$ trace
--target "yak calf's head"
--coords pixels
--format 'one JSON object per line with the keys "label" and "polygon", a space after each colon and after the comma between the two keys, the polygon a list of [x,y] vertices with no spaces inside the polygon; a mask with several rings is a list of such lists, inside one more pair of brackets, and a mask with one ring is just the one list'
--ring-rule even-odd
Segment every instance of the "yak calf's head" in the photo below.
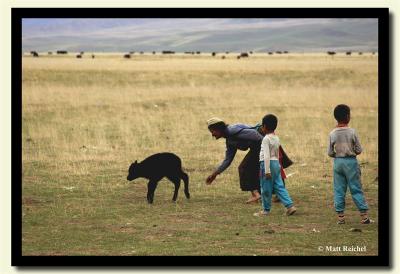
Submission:
{"label": "yak calf's head", "polygon": [[130,165],[128,172],[127,180],[130,181],[131,181],[139,177],[140,177],[139,172],[139,165],[137,161],[137,159],[135,162]]}

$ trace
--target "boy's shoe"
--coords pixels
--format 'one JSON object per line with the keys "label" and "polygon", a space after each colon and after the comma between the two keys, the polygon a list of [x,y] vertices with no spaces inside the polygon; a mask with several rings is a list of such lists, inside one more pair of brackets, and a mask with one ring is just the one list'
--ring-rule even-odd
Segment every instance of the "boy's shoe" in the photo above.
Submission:
{"label": "boy's shoe", "polygon": [[343,218],[342,220],[338,220],[337,224],[342,225],[340,224],[345,224],[345,220]]}
{"label": "boy's shoe", "polygon": [[264,210],[262,211],[260,211],[253,214],[253,216],[260,217],[269,215],[269,212]]}
{"label": "boy's shoe", "polygon": [[337,224],[341,225],[339,224],[345,224],[345,216],[343,215],[338,215],[338,219]]}
{"label": "boy's shoe", "polygon": [[368,224],[372,223],[371,219],[370,219],[367,217],[361,220],[361,224]]}
{"label": "boy's shoe", "polygon": [[371,221],[373,220],[369,219],[368,214],[367,212],[360,212],[361,220],[361,224],[369,224],[373,222]]}
{"label": "boy's shoe", "polygon": [[287,207],[286,215],[289,216],[294,214],[297,210],[297,208],[293,206],[292,206],[288,208]]}

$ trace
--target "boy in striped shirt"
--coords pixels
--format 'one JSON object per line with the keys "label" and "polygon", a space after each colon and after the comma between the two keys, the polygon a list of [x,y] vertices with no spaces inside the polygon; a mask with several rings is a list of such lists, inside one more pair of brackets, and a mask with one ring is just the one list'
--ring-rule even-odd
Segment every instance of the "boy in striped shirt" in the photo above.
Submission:
{"label": "boy in striped shirt", "polygon": [[334,112],[334,116],[338,123],[335,129],[330,132],[329,137],[328,155],[334,158],[334,164],[333,168],[334,176],[333,180],[334,190],[334,204],[336,212],[338,216],[338,224],[345,224],[345,217],[344,213],[345,207],[345,199],[347,187],[349,187],[353,200],[359,211],[361,216],[361,224],[367,224],[372,223],[367,214],[368,209],[362,189],[361,180],[361,171],[356,156],[362,152],[362,148],[356,131],[348,126],[350,119],[350,110],[349,106],[342,104],[335,106]]}

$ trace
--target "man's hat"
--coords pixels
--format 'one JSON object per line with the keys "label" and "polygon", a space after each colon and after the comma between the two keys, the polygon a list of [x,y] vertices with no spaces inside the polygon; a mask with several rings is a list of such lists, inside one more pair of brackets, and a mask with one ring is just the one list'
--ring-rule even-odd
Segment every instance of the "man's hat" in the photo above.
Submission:
{"label": "man's hat", "polygon": [[222,123],[220,122],[224,123],[225,122],[221,119],[217,117],[214,117],[208,120],[207,121],[208,128],[209,127],[213,125],[218,123]]}

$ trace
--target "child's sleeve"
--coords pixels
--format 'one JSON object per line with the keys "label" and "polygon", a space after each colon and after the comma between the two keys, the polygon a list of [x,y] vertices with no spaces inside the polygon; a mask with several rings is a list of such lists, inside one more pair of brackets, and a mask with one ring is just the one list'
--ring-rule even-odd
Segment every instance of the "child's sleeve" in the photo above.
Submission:
{"label": "child's sleeve", "polygon": [[328,144],[328,150],[327,152],[330,157],[335,157],[334,144],[334,142],[333,142],[331,134],[329,135]]}
{"label": "child's sleeve", "polygon": [[270,157],[269,138],[265,137],[264,137],[262,141],[263,151],[264,155],[265,173],[266,174],[270,173]]}
{"label": "child's sleeve", "polygon": [[357,155],[361,154],[362,150],[362,148],[357,134],[355,130],[354,133],[354,151],[356,154]]}

